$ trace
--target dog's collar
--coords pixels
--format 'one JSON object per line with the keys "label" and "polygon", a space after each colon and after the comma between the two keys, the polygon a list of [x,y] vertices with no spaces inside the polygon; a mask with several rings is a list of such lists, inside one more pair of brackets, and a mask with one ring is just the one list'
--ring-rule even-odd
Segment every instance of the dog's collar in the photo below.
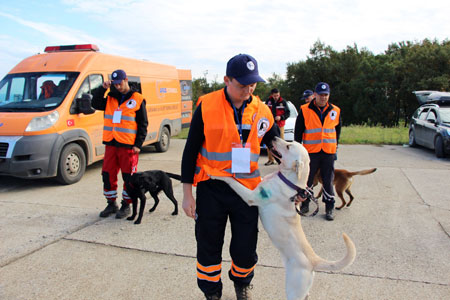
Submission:
{"label": "dog's collar", "polygon": [[278,175],[283,182],[291,188],[297,191],[298,194],[304,193],[305,190],[296,185],[290,181],[280,172],[278,172]]}

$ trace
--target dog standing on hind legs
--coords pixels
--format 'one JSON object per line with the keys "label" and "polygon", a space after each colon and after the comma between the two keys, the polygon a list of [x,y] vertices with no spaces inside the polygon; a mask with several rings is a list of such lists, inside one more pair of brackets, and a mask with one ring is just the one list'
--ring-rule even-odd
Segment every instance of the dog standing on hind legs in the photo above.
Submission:
{"label": "dog standing on hind legs", "polygon": [[[334,177],[333,184],[336,192],[342,202],[340,206],[335,208],[339,210],[345,206],[349,207],[354,199],[354,197],[351,192],[351,186],[353,182],[353,176],[358,175],[366,175],[375,172],[378,168],[374,168],[370,169],[364,170],[359,171],[351,172],[344,169],[334,169]],[[322,185],[322,178],[320,174],[320,168],[314,177],[313,188],[320,182]],[[343,196],[344,191],[350,198],[350,200],[347,204]],[[319,193],[316,197],[317,199],[322,195],[323,189],[322,187]]]}
{"label": "dog standing on hind legs", "polygon": [[328,261],[318,256],[311,247],[302,229],[300,216],[296,211],[293,197],[306,190],[309,171],[309,155],[304,146],[296,142],[289,143],[277,137],[273,145],[276,151],[280,156],[279,171],[266,175],[258,186],[253,191],[247,188],[231,177],[222,177],[212,176],[213,179],[221,180],[227,182],[234,191],[250,206],[258,206],[261,221],[272,242],[280,252],[285,268],[286,295],[288,300],[305,300],[313,283],[314,271],[338,271],[352,264],[356,255],[356,250],[354,244],[344,232],[343,237],[347,250],[346,256],[338,261]]}
{"label": "dog standing on hind legs", "polygon": [[141,222],[146,203],[146,198],[145,193],[148,191],[155,201],[154,206],[149,211],[150,213],[154,211],[159,203],[158,193],[163,190],[167,197],[171,200],[175,207],[172,215],[178,215],[178,203],[173,194],[173,187],[170,177],[181,181],[181,176],[179,175],[166,172],[159,170],[150,170],[148,171],[134,173],[126,185],[126,189],[129,196],[132,200],[133,210],[132,215],[126,219],[129,220],[134,220],[137,214],[137,203],[139,198],[141,203],[138,217],[134,223],[135,224],[140,224]]}

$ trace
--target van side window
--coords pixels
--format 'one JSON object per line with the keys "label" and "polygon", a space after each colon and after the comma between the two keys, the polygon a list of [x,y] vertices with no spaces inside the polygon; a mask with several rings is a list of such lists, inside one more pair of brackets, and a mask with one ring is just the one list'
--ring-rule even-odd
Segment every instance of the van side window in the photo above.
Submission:
{"label": "van side window", "polygon": [[[128,81],[130,88],[142,94],[141,85],[140,77],[136,76],[126,76],[128,77]],[[109,80],[111,80],[111,74],[109,74]]]}
{"label": "van side window", "polygon": [[141,85],[140,77],[130,76],[128,76],[129,84],[130,88],[142,94]]}
{"label": "van side window", "polygon": [[81,85],[71,106],[70,110],[70,114],[77,114],[79,113],[77,109],[76,100],[77,99],[82,97],[82,94],[91,94],[92,96],[92,91],[97,88],[103,84],[103,79],[102,75],[98,74],[92,74],[87,77],[86,78]]}

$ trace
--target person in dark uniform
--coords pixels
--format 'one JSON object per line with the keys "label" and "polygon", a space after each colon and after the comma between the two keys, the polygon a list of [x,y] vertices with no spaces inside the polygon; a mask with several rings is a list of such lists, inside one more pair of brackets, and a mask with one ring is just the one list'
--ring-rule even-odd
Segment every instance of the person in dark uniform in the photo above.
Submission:
{"label": "person in dark uniform", "polygon": [[314,98],[314,92],[311,90],[308,89],[304,91],[302,96],[300,100],[303,101],[305,101],[305,103],[310,103]]}
{"label": "person in dark uniform", "polygon": [[[282,98],[278,89],[276,88],[271,90],[271,96],[266,100],[266,104],[272,112],[275,121],[280,131],[280,137],[284,140],[284,128],[286,121],[290,116],[290,112],[287,105],[287,101],[283,98]],[[268,152],[268,160],[264,165],[271,165],[275,164],[275,159],[269,149]]]}
{"label": "person in dark uniform", "polygon": [[[222,294],[221,272],[222,268],[222,251],[227,220],[230,220],[232,237],[230,244],[231,268],[228,273],[229,277],[234,283],[237,300],[251,299],[250,289],[256,263],[258,258],[256,252],[258,228],[258,210],[256,206],[250,207],[223,181],[210,179],[210,176],[231,176],[247,187],[253,189],[261,182],[258,164],[261,142],[272,148],[272,141],[278,134],[271,111],[258,97],[253,95],[257,82],[265,82],[259,75],[257,61],[249,54],[239,54],[228,60],[225,79],[225,88],[200,97],[198,106],[193,116],[182,159],[182,179],[184,196],[182,206],[187,216],[195,219],[195,233],[197,244],[197,284],[207,299],[220,299]],[[196,200],[193,196],[193,184],[196,188]]]}
{"label": "person in dark uniform", "polygon": [[[340,108],[328,102],[330,95],[330,89],[328,84],[324,82],[320,82],[315,86],[314,100],[301,106],[300,112],[297,116],[294,133],[294,140],[303,144],[310,156],[310,171],[307,184],[312,191],[312,186],[315,175],[319,169],[323,182],[323,196],[322,200],[325,204],[326,212],[325,218],[330,221],[334,220],[333,210],[335,201],[333,184],[334,174],[334,164],[341,128]],[[309,210],[309,199],[301,203],[300,211],[305,215]]]}

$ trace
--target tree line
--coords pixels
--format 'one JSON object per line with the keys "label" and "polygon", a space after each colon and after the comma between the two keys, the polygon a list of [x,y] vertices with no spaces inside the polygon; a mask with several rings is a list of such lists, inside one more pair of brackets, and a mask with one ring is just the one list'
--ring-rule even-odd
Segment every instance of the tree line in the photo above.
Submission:
{"label": "tree line", "polygon": [[[391,127],[402,125],[407,126],[410,117],[419,104],[412,91],[426,90],[450,91],[450,40],[441,41],[425,39],[419,42],[413,42],[409,41],[390,44],[384,53],[375,55],[366,48],[359,49],[357,45],[347,46],[343,51],[337,51],[321,42],[320,40],[314,43],[306,60],[302,60],[297,62],[287,63],[286,79],[274,73],[264,84],[259,83],[254,93],[264,100],[269,96],[271,89],[275,87],[279,89],[283,98],[292,101],[297,108],[303,103],[300,99],[304,90],[309,89],[313,90],[317,82],[323,81],[329,83],[331,90],[330,102],[340,107],[344,125],[362,125]],[[224,87],[223,82],[216,82],[208,83],[205,78],[198,78],[193,80],[193,93],[194,105],[199,96]]]}

